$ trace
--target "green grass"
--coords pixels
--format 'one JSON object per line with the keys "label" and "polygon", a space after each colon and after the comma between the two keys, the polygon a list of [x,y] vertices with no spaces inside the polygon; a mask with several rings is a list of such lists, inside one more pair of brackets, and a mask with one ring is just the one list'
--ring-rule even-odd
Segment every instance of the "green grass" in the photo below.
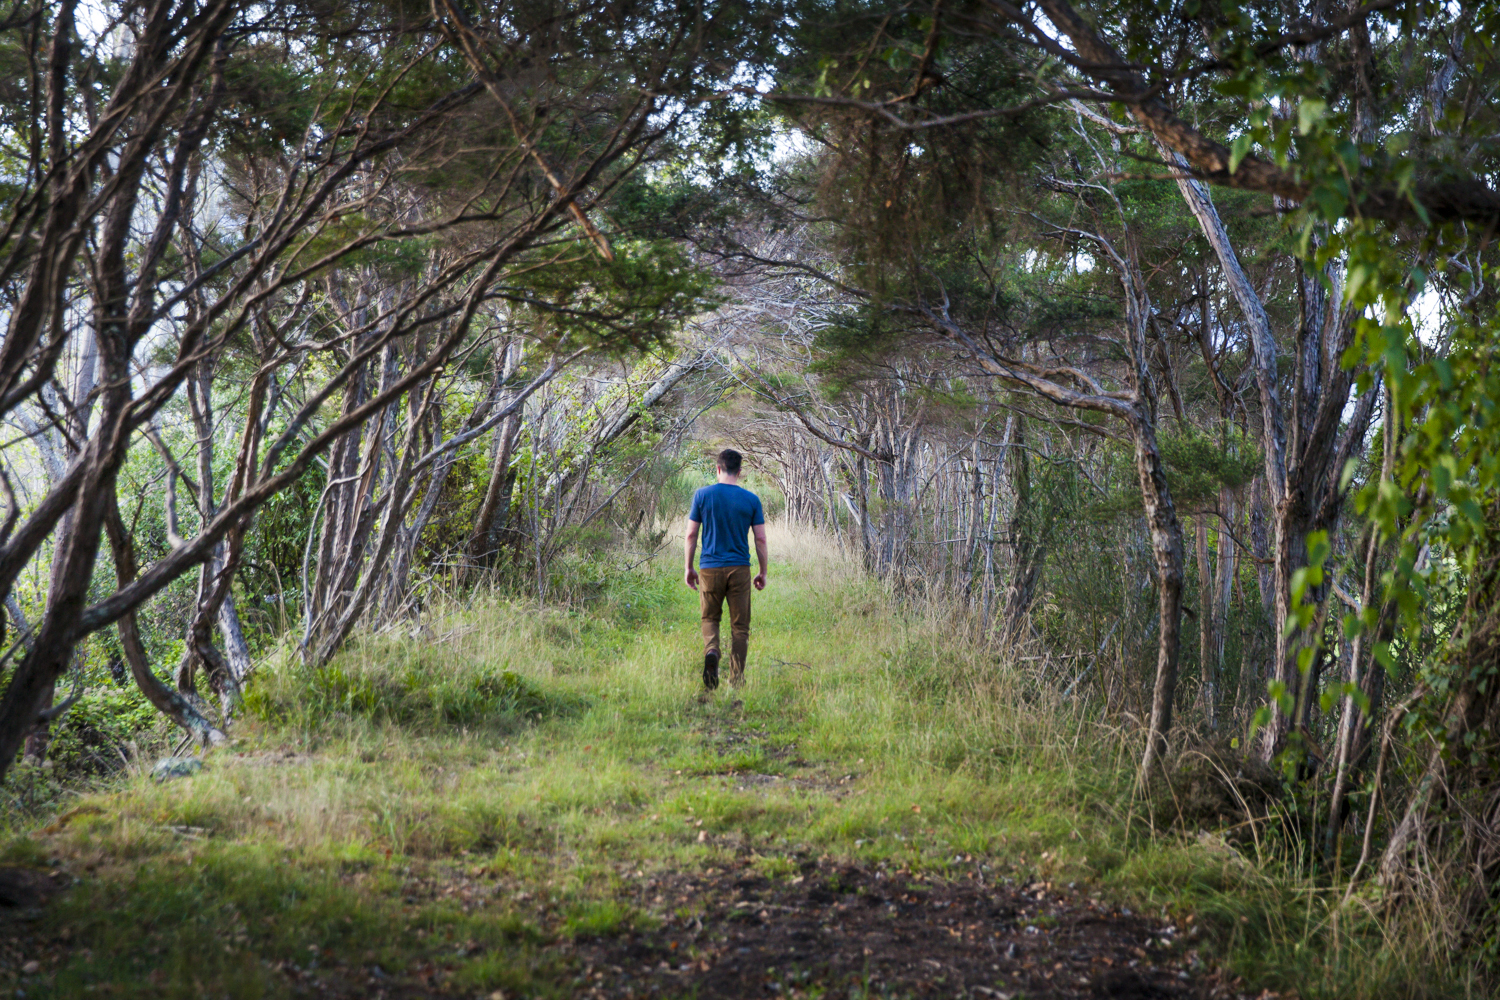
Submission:
{"label": "green grass", "polygon": [[1131,906],[1198,927],[1203,956],[1262,985],[1314,996],[1467,996],[1453,969],[1421,967],[1362,896],[1347,914],[1274,848],[1234,849],[1217,836],[1155,824],[1130,794],[1135,745],[1110,726],[962,639],[962,625],[929,608],[900,610],[824,541],[774,531],[772,586],[756,598],[748,686],[699,702],[696,596],[682,586],[670,560],[617,579],[586,612],[485,598],[432,619],[420,635],[366,637],[320,672],[273,660],[256,674],[234,748],[214,754],[200,775],[155,786],[141,774],[83,798],[73,819],[48,833],[40,823],[10,828],[3,852],[13,862],[59,865],[80,880],[37,924],[39,973],[22,981],[27,996],[147,996],[288,996],[291,969],[361,978],[372,964],[393,978],[480,995],[569,997],[575,973],[559,944],[653,926],[670,912],[636,907],[625,889],[655,872],[722,867],[747,853],[768,878],[795,878],[800,858],[825,854],[942,875],[959,855],[976,857],[1004,876],[1080,882]]}

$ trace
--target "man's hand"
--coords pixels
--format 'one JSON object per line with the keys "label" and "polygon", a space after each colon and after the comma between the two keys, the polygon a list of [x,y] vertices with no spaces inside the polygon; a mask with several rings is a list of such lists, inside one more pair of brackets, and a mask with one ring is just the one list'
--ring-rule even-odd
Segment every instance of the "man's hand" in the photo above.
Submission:
{"label": "man's hand", "polygon": [[688,587],[696,591],[699,589],[699,576],[694,567],[695,554],[700,526],[699,522],[690,519],[685,537],[684,563],[685,567],[684,581]]}
{"label": "man's hand", "polygon": [[753,580],[753,586],[755,590],[764,590],[767,582],[769,561],[765,524],[752,525],[753,534],[760,572]]}

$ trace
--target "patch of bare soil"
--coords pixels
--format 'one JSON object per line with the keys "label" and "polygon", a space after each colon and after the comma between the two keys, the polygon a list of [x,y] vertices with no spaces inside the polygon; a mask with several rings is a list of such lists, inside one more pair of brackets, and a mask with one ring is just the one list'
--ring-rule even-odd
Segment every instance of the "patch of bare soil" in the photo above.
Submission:
{"label": "patch of bare soil", "polygon": [[40,907],[60,889],[55,876],[34,869],[18,866],[0,866],[0,917],[24,915],[26,911]]}
{"label": "patch of bare soil", "polygon": [[826,861],[804,863],[800,877],[769,880],[750,867],[697,876],[668,876],[643,892],[642,907],[675,910],[659,929],[577,943],[574,958],[584,966],[577,995],[615,1000],[646,997],[865,997],[1116,998],[1120,1000],[1206,1000],[1237,996],[1233,989],[1214,981],[1178,930],[1125,912],[1108,910],[1089,898],[1043,882],[1021,887],[989,884],[978,871],[963,879],[935,881],[901,871],[890,872]]}
{"label": "patch of bare soil", "polygon": [[33,974],[41,969],[48,944],[32,932],[32,925],[49,899],[62,890],[64,884],[58,873],[48,873],[22,866],[0,866],[0,985],[9,986],[21,976]]}
{"label": "patch of bare soil", "polygon": [[[1062,886],[995,884],[977,865],[963,877],[949,879],[807,858],[795,877],[767,879],[748,856],[725,869],[640,876],[623,900],[660,919],[655,927],[579,939],[567,936],[560,917],[539,904],[535,916],[554,939],[541,963],[576,996],[603,1000],[669,1000],[673,998],[949,998],[1017,1000],[1250,1000],[1201,964],[1188,932],[1102,903]],[[436,945],[427,961],[391,975],[373,964],[275,963],[269,967],[295,996],[408,1000],[457,996],[449,977],[485,949],[475,943]],[[25,901],[18,907],[0,907],[0,983],[27,983],[37,972],[60,966],[76,941],[35,937],[28,926],[63,880],[27,869],[0,869],[9,897]],[[443,869],[407,881],[407,904],[448,897],[468,910],[509,891],[477,870]]]}

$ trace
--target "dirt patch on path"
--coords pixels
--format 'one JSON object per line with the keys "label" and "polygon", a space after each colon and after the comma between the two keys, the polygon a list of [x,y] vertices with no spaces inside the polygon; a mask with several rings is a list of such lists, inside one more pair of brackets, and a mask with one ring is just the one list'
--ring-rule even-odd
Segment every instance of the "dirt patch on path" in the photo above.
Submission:
{"label": "dirt patch on path", "polygon": [[658,930],[577,943],[575,958],[584,964],[578,995],[602,998],[663,997],[876,997],[1117,998],[1121,1000],[1197,1000],[1235,996],[1234,992],[1188,970],[1199,966],[1197,956],[1173,927],[1155,924],[1137,915],[1103,909],[1091,899],[1041,883],[1023,887],[986,884],[978,872],[965,879],[934,881],[904,872],[809,860],[795,879],[768,879],[750,867],[696,876],[665,875],[641,893],[640,906],[673,911]]}
{"label": "dirt patch on path", "polygon": [[32,922],[38,919],[46,903],[65,887],[59,872],[48,873],[29,867],[6,865],[0,867],[0,988],[9,987],[19,975],[29,975],[41,970],[45,942],[40,941],[32,931]]}

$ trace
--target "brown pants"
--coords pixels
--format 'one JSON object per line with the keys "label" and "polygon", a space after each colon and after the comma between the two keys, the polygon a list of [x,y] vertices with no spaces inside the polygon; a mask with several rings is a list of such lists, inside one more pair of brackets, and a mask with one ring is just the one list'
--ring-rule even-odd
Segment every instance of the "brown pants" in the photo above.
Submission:
{"label": "brown pants", "polygon": [[699,584],[701,603],[701,624],[706,653],[720,654],[720,626],[723,604],[727,599],[731,626],[731,646],[729,668],[730,683],[737,686],[743,682],[751,615],[752,572],[750,566],[699,568]]}

